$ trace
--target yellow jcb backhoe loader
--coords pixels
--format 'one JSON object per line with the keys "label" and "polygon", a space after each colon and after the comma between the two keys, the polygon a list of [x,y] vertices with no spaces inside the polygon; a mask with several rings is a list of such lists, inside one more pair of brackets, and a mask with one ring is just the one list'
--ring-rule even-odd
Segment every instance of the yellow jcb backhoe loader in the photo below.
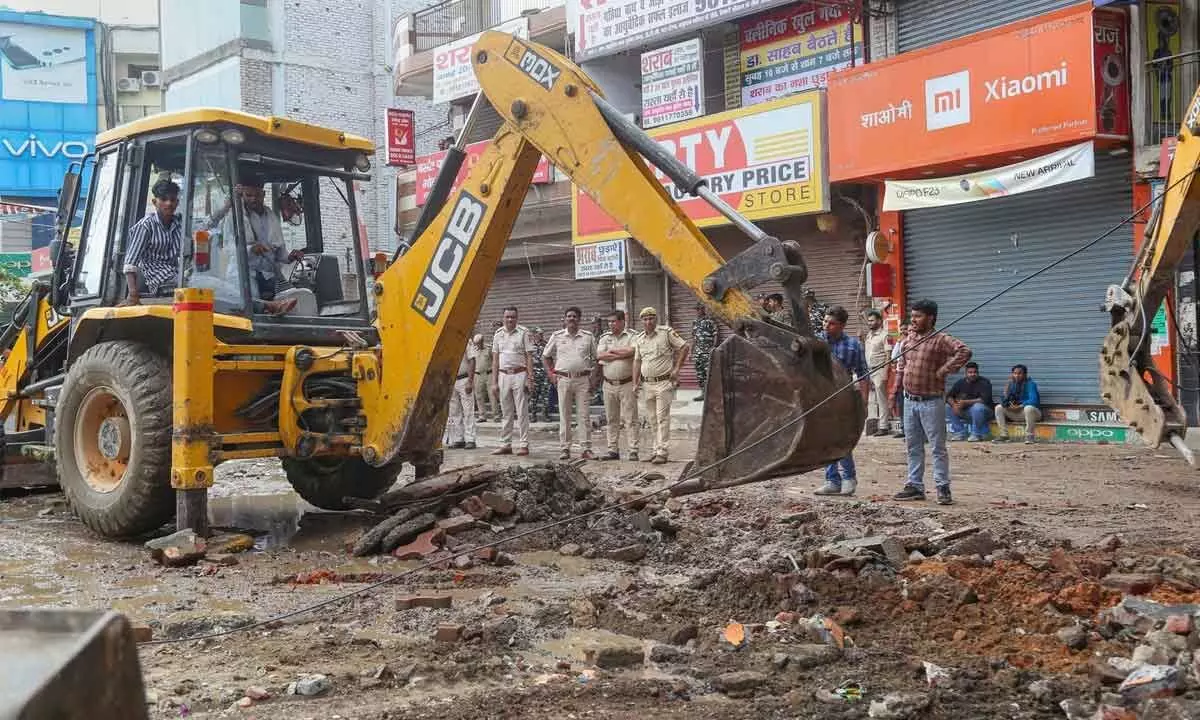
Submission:
{"label": "yellow jcb backhoe loader", "polygon": [[1192,466],[1196,466],[1196,457],[1183,440],[1188,426],[1185,410],[1178,404],[1168,380],[1155,366],[1152,359],[1151,322],[1168,296],[1177,269],[1200,229],[1200,186],[1195,175],[1200,168],[1200,91],[1198,87],[1182,123],[1162,198],[1155,203],[1141,244],[1131,269],[1121,283],[1112,285],[1107,290],[1104,307],[1110,313],[1112,326],[1103,343],[1100,356],[1101,397],[1153,448],[1166,441],[1178,449]]}
{"label": "yellow jcb backhoe loader", "polygon": [[[850,453],[864,427],[864,402],[798,308],[807,271],[797,245],[768,236],[709,191],[704,182],[607,103],[596,85],[574,64],[548,48],[505,34],[486,31],[474,47],[473,68],[486,98],[506,121],[459,190],[448,191],[463,161],[462,131],[409,242],[367,290],[353,183],[366,179],[373,147],[365,139],[281,118],[202,108],[150,117],[99,135],[79,245],[55,241],[53,282],[36,287],[1,338],[11,352],[0,373],[9,450],[53,457],[67,501],[86,525],[105,536],[127,536],[154,530],[175,515],[177,525],[206,532],[206,498],[215,465],[230,459],[278,457],[298,494],[321,508],[345,508],[347,497],[374,497],[393,482],[403,461],[425,475],[441,465],[441,439],[456,368],[542,154],[567,175],[736,331],[714,354],[696,465],[710,468],[676,491],[690,492],[808,471]],[[125,307],[125,266],[131,226],[146,213],[147,190],[161,177],[174,177],[181,187],[182,236],[176,279],[163,294]],[[240,185],[265,187],[289,245],[305,255],[279,292],[297,303],[283,316],[267,313],[252,271],[262,260],[247,253],[263,227],[233,195]],[[748,250],[725,262],[644,164],[643,155],[683,190],[706,199],[754,241]],[[784,327],[766,320],[745,291],[770,279],[788,289],[799,328]],[[59,218],[74,217],[81,173],[71,172],[64,181]],[[335,244],[357,248],[343,257],[328,250]]]}

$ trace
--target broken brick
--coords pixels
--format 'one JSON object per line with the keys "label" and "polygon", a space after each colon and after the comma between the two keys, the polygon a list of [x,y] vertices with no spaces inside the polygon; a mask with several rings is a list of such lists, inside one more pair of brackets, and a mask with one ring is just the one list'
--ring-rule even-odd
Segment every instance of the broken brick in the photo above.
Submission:
{"label": "broken brick", "polygon": [[434,638],[438,642],[448,642],[446,643],[456,642],[461,638],[464,632],[464,626],[460,624],[443,623],[438,625]]}
{"label": "broken brick", "polygon": [[480,521],[487,520],[492,515],[492,509],[483,502],[479,496],[470,496],[459,502],[459,507],[475,519]]}
{"label": "broken brick", "polygon": [[398,560],[420,560],[437,551],[440,547],[446,532],[440,528],[435,528],[424,532],[409,544],[396,548],[393,553]]}
{"label": "broken brick", "polygon": [[131,628],[132,633],[135,643],[142,643],[151,641],[153,637],[153,631],[148,625],[132,625]]}
{"label": "broken brick", "polygon": [[476,518],[469,514],[461,515],[440,520],[437,523],[437,527],[443,530],[448,535],[454,535],[472,529],[476,526],[477,522]]}
{"label": "broken brick", "polygon": [[515,502],[508,496],[492,491],[484,491],[479,497],[482,503],[498,514],[506,516],[512,514],[516,510]]}
{"label": "broken brick", "polygon": [[1172,615],[1166,620],[1165,629],[1169,632],[1182,635],[1187,635],[1191,633],[1194,625],[1192,616],[1188,615]]}
{"label": "broken brick", "polygon": [[1104,587],[1135,595],[1145,594],[1161,583],[1162,578],[1159,574],[1141,573],[1111,573],[1102,579],[1101,583]]}
{"label": "broken brick", "polygon": [[860,615],[856,609],[848,607],[841,607],[836,610],[834,617],[835,622],[841,625],[853,625],[859,621]]}
{"label": "broken brick", "polygon": [[419,595],[398,598],[396,601],[396,610],[406,610],[414,608],[449,609],[452,605],[452,597],[448,595]]}
{"label": "broken brick", "polygon": [[495,547],[485,547],[477,549],[473,554],[473,557],[478,560],[489,563],[494,562],[499,552]]}

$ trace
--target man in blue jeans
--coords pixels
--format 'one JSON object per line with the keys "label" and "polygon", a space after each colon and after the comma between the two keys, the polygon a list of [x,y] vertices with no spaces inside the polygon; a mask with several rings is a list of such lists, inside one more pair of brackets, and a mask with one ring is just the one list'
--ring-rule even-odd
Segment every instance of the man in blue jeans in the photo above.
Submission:
{"label": "man in blue jeans", "polygon": [[[988,437],[993,403],[992,386],[988,379],[980,375],[978,363],[968,362],[965,367],[965,377],[955,383],[947,394],[947,410],[951,433],[950,439],[957,441],[981,442]],[[968,436],[966,420],[970,420],[970,431]]]}
{"label": "man in blue jeans", "polygon": [[924,446],[927,438],[931,446],[934,468],[933,472],[938,504],[952,505],[948,453],[946,447],[946,421],[945,380],[970,360],[971,350],[958,339],[935,330],[937,304],[929,300],[921,300],[913,304],[911,311],[911,324],[897,368],[899,384],[904,396],[903,418],[907,453],[907,475],[905,487],[894,498],[903,501],[925,501],[923,478],[925,465]]}
{"label": "man in blue jeans", "polygon": [[[851,374],[858,382],[860,392],[866,402],[870,391],[868,367],[866,363],[864,347],[858,339],[844,334],[845,326],[849,315],[842,306],[833,306],[826,311],[823,322],[824,332],[818,335],[829,344],[832,354]],[[827,466],[825,483],[815,494],[820,495],[837,495],[850,496],[855,493],[857,484],[855,464],[851,453],[844,458]]]}

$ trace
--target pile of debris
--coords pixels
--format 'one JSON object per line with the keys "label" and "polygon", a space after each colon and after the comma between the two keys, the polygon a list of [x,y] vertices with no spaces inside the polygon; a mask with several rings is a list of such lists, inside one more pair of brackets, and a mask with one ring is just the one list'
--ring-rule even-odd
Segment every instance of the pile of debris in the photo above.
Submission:
{"label": "pile of debris", "polygon": [[[583,474],[579,462],[500,467],[474,465],[456,469],[393,490],[375,501],[355,503],[360,507],[388,517],[364,533],[351,550],[356,557],[388,552],[402,560],[426,559],[444,550],[487,545],[521,524],[542,524],[587,514],[614,503]],[[510,549],[564,548],[565,554],[578,554],[636,562],[673,530],[666,510],[654,504],[636,512],[620,509],[559,526],[523,538]],[[512,558],[487,546],[473,555],[455,558],[455,567],[468,567],[477,561],[508,565]]]}

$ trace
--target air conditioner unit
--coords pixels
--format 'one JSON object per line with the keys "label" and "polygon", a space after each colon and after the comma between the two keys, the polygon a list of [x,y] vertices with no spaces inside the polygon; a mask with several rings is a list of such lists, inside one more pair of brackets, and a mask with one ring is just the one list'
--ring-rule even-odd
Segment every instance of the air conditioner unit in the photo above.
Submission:
{"label": "air conditioner unit", "polygon": [[148,88],[158,87],[162,84],[160,71],[154,70],[150,71],[143,71],[141,74],[141,86]]}
{"label": "air conditioner unit", "polygon": [[120,93],[136,93],[141,91],[141,80],[134,78],[120,78],[117,82],[117,91]]}

